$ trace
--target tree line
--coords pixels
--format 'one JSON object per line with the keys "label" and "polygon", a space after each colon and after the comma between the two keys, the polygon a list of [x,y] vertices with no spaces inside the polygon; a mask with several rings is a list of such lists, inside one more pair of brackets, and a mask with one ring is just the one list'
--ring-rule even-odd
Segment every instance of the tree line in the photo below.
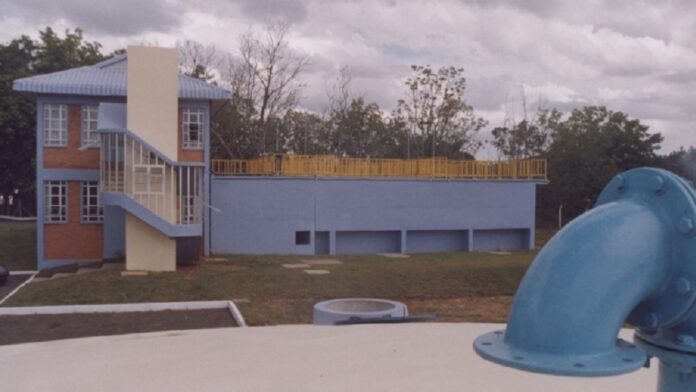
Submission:
{"label": "tree line", "polygon": [[[276,24],[267,27],[261,34],[246,33],[240,38],[237,54],[216,56],[215,49],[192,41],[186,41],[180,45],[184,73],[218,84],[231,90],[232,99],[215,114],[212,144],[212,155],[223,158],[248,158],[271,153],[318,154],[358,157],[413,157],[442,156],[471,159],[481,145],[476,135],[488,122],[474,114],[473,108],[467,104],[464,97],[466,82],[463,68],[445,67],[436,70],[429,66],[411,66],[412,74],[405,82],[405,96],[396,103],[397,109],[388,114],[378,105],[352,93],[350,70],[342,68],[326,97],[327,106],[321,113],[302,109],[299,104],[304,84],[301,77],[309,62],[307,57],[292,50],[287,44],[288,25]],[[217,78],[212,70],[218,70]]]}
{"label": "tree line", "polygon": [[[482,140],[481,131],[489,125],[465,100],[466,81],[463,68],[413,65],[409,76],[404,81],[403,96],[395,104],[395,110],[389,112],[352,91],[350,69],[342,68],[326,95],[326,108],[319,112],[302,109],[301,101],[304,84],[302,76],[309,64],[308,57],[288,47],[288,25],[271,25],[259,33],[246,33],[240,37],[235,54],[220,53],[216,48],[188,40],[179,43],[181,72],[228,89],[233,98],[215,107],[211,141],[212,156],[218,158],[248,158],[275,153],[308,154],[328,154],[347,157],[415,158],[439,156],[457,159],[472,159],[487,142],[505,159],[544,158],[548,160],[549,184],[539,188],[537,208],[540,223],[554,222],[561,205],[566,221],[590,208],[604,185],[618,172],[641,166],[665,167],[692,181],[696,178],[696,150],[691,147],[662,156],[657,153],[664,138],[627,114],[600,106],[584,106],[565,114],[555,109],[539,109],[531,119],[493,128],[489,140]],[[49,27],[39,32],[38,39],[22,36],[0,46],[0,194],[7,194],[15,189],[33,197],[35,183],[35,105],[30,99],[12,91],[12,81],[18,78],[93,64],[125,51],[103,53],[101,43],[85,41],[81,29],[67,30],[62,38]],[[33,204],[25,197],[25,205]]]}

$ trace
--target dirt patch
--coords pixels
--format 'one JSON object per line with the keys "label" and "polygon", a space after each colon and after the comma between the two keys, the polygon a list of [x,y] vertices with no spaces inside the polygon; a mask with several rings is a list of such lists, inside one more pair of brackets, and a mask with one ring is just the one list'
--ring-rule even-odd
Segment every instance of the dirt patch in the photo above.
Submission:
{"label": "dirt patch", "polygon": [[224,262],[205,262],[204,265],[206,268],[218,271],[242,271],[247,270],[247,267],[230,263]]}
{"label": "dirt patch", "polygon": [[508,317],[513,298],[509,296],[502,296],[500,297],[474,297],[447,299],[425,300],[410,300],[402,301],[407,304],[410,314],[431,313],[436,313],[440,315],[437,321],[450,322],[506,322]]}
{"label": "dirt patch", "polygon": [[237,326],[234,320],[227,309],[215,309],[213,310],[170,311],[93,314],[35,315],[11,316],[0,316],[0,345],[54,340],[93,336],[116,335],[120,334],[161,331],[229,327]]}
{"label": "dirt patch", "polygon": [[30,275],[10,275],[7,280],[4,286],[0,286],[0,300],[2,299],[18,286],[27,280],[32,276]]}

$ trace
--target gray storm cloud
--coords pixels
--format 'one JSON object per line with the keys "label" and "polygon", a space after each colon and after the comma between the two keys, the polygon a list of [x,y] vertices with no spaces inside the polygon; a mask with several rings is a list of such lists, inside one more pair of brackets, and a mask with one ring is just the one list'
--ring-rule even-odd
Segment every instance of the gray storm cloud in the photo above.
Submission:
{"label": "gray storm cloud", "polygon": [[10,2],[3,12],[6,17],[16,17],[24,20],[29,23],[38,21],[44,24],[50,25],[58,19],[65,19],[73,25],[89,32],[104,33],[116,36],[134,36],[145,32],[158,31],[167,31],[181,24],[181,10],[178,5],[165,0],[129,0],[107,1],[73,0],[23,0]]}
{"label": "gray storm cloud", "polygon": [[406,92],[403,82],[408,75],[411,64],[452,65],[464,67],[468,83],[468,98],[473,107],[491,119],[491,126],[499,126],[511,106],[518,106],[522,90],[532,112],[539,105],[567,110],[589,104],[602,104],[641,119],[666,136],[664,150],[669,151],[684,145],[696,145],[696,116],[692,110],[696,88],[696,39],[696,3],[691,1],[603,0],[572,1],[460,0],[427,1],[313,0],[127,0],[106,2],[82,0],[14,0],[0,11],[0,39],[7,40],[22,34],[34,35],[46,25],[83,28],[88,39],[101,41],[109,51],[129,43],[150,42],[169,43],[189,39],[216,46],[221,53],[235,51],[239,34],[272,21],[283,20],[291,23],[290,46],[295,50],[306,53],[313,63],[303,76],[307,84],[302,105],[319,113],[326,105],[326,90],[342,67],[347,66],[353,72],[353,91],[389,111]]}

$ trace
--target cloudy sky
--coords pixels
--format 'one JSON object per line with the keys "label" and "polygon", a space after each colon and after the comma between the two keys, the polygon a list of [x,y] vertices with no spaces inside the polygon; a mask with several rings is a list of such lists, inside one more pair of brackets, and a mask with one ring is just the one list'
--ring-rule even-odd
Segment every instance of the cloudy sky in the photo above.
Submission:
{"label": "cloudy sky", "polygon": [[[384,1],[374,0],[130,0],[108,1],[86,0],[3,0],[0,9],[0,41],[4,42],[23,34],[36,36],[39,29],[49,25],[60,31],[66,28],[82,27],[88,40],[101,42],[107,51],[133,44],[156,44],[172,47],[177,41],[189,39],[216,46],[220,52],[235,52],[239,35],[273,20],[282,19],[292,23],[290,47],[309,56],[312,63],[303,76],[307,84],[302,105],[320,112],[326,103],[326,92],[342,67],[347,66],[353,76],[353,91],[387,110],[392,110],[397,99],[406,93],[404,82],[411,64],[452,65],[464,67],[468,83],[468,99],[478,114],[489,120],[491,126],[501,125],[506,118],[521,119],[523,95],[531,113],[539,107],[567,110],[589,104],[605,105],[640,119],[664,135],[663,153],[696,143],[696,3],[692,0],[655,1],[637,0],[555,0]],[[493,151],[484,151],[482,158],[495,158]]]}

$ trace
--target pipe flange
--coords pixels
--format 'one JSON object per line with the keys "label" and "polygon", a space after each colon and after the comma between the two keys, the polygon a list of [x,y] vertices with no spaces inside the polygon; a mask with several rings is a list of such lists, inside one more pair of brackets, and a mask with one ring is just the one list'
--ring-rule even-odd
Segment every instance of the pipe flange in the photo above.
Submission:
{"label": "pipe flange", "polygon": [[688,353],[677,351],[655,344],[649,340],[646,340],[645,337],[636,335],[635,340],[636,346],[643,350],[650,357],[655,357],[670,364],[682,366],[686,368],[696,368],[696,356],[692,353]]}
{"label": "pipe flange", "polygon": [[474,341],[474,349],[481,357],[501,365],[531,372],[570,376],[582,376],[586,377],[609,376],[627,373],[637,370],[644,366],[647,360],[646,353],[631,343],[621,339],[617,339],[615,349],[605,353],[582,355],[571,355],[560,353],[546,353],[532,352],[507,344],[504,339],[505,331],[501,330],[482,335]]}
{"label": "pipe flange", "polygon": [[649,168],[639,168],[618,175],[604,188],[597,201],[596,206],[612,202],[630,199],[638,201],[647,207],[653,209],[673,232],[672,254],[670,260],[665,260],[672,265],[670,277],[664,283],[659,292],[642,302],[632,311],[626,322],[643,329],[652,330],[676,324],[686,316],[690,308],[696,301],[696,264],[689,258],[696,255],[696,195],[691,187],[681,178],[665,170]]}

